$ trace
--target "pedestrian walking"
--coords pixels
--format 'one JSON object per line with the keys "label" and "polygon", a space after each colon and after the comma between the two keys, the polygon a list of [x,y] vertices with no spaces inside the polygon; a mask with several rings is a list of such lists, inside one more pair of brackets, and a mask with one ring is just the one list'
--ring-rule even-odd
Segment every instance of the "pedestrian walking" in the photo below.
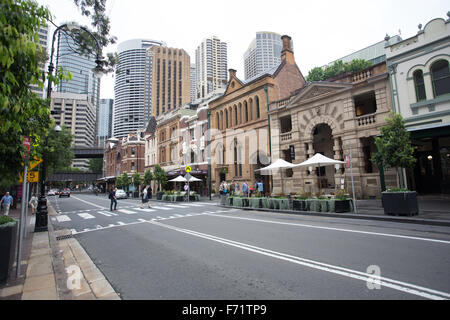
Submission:
{"label": "pedestrian walking", "polygon": [[149,200],[149,186],[146,186],[143,190],[142,195],[141,193],[142,199],[141,203],[140,208],[143,209],[144,204],[147,203],[147,205],[150,209],[151,208]]}
{"label": "pedestrian walking", "polygon": [[219,193],[222,197],[224,194],[224,181],[222,181],[219,187]]}
{"label": "pedestrian walking", "polygon": [[244,196],[247,197],[249,196],[249,189],[248,185],[246,181],[245,180],[242,186],[242,191]]}
{"label": "pedestrian walking", "polygon": [[111,189],[109,195],[109,199],[111,200],[110,207],[110,211],[113,211],[113,203],[114,205],[114,210],[117,210],[117,201],[116,194],[117,188],[113,188],[115,189]]}
{"label": "pedestrian walking", "polygon": [[29,204],[31,207],[31,213],[34,214],[35,214],[37,207],[38,203],[38,199],[36,195],[37,194],[33,194],[29,202]]}
{"label": "pedestrian walking", "polygon": [[241,195],[240,194],[240,187],[239,182],[235,182],[234,191],[237,196]]}
{"label": "pedestrian walking", "polygon": [[149,185],[147,189],[148,191],[148,192],[147,194],[150,201],[152,198],[152,190],[153,192],[151,185]]}
{"label": "pedestrian walking", "polygon": [[6,192],[6,193],[2,198],[0,201],[0,205],[2,205],[5,211],[5,216],[8,216],[9,214],[10,207],[13,205],[13,197],[8,193],[10,192]]}

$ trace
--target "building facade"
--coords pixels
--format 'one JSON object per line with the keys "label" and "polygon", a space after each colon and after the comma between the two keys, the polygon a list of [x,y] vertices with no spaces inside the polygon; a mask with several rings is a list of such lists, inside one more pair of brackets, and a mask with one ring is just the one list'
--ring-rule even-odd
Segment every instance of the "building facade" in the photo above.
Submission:
{"label": "building facade", "polygon": [[113,136],[120,138],[125,137],[130,133],[142,129],[149,120],[151,115],[152,58],[146,54],[146,50],[152,46],[158,46],[165,45],[165,42],[140,39],[134,39],[123,42],[118,45],[118,52],[120,64],[116,71],[114,93],[115,91],[115,104],[113,118]]}
{"label": "building facade", "polygon": [[191,97],[191,71],[190,58],[184,49],[169,48],[164,46],[152,46],[147,51],[147,56],[151,57],[153,61],[152,66],[151,114],[155,117],[180,107],[190,101]]}
{"label": "building facade", "polygon": [[291,96],[292,92],[304,86],[306,82],[300,70],[296,64],[291,46],[291,38],[283,35],[282,39],[283,45],[280,64],[273,68],[244,82],[236,78],[236,70],[230,69],[228,84],[225,94],[209,103],[211,130],[211,146],[212,180],[213,188],[218,192],[219,184],[223,181],[236,181],[240,183],[246,181],[253,185],[255,181],[262,180],[266,191],[270,189],[270,177],[262,176],[255,171],[271,163],[271,147],[268,117],[268,106],[271,101],[277,101]]}
{"label": "building facade", "polygon": [[[43,51],[44,52],[48,54],[48,39],[49,27],[47,26],[44,26],[40,27],[38,32],[39,42]],[[39,96],[39,97],[44,98],[45,96],[45,88],[46,84],[44,84],[44,88],[40,89],[37,85],[30,85],[31,90]],[[47,72],[45,63],[44,62],[41,66],[40,64],[40,69],[43,73]]]}
{"label": "building facade", "polygon": [[96,67],[95,61],[96,57],[94,54],[88,57],[75,52],[77,46],[72,38],[64,32],[58,32],[58,46],[56,64],[57,67],[63,67],[72,74],[72,79],[67,81],[61,81],[57,86],[57,91],[63,93],[86,94],[90,102],[94,106],[97,116],[97,111],[99,107],[100,87],[100,79],[91,70]]}
{"label": "building facade", "polygon": [[[370,160],[376,149],[374,142],[375,137],[380,134],[380,127],[384,125],[391,109],[389,81],[385,61],[360,72],[352,74],[343,74],[327,81],[310,82],[287,99],[272,102],[270,108],[273,156],[297,164],[305,161],[317,153],[342,162],[351,156],[355,192],[358,198],[379,196],[381,192],[380,171]],[[274,177],[274,193],[281,194],[297,193],[302,191],[315,193],[319,192],[330,193],[342,188],[352,194],[351,172],[348,166],[339,166],[324,166],[320,168],[294,168]],[[397,186],[395,172],[387,171],[385,174],[387,187]]]}
{"label": "building facade", "polygon": [[416,147],[415,158],[417,159],[415,167],[406,173],[408,187],[421,193],[450,194],[450,74],[449,70],[450,58],[450,14],[447,20],[439,18],[428,22],[424,28],[420,24],[418,33],[414,36],[392,45],[386,42],[386,55],[392,93],[393,111],[401,114],[405,120],[407,128],[411,135],[412,145]]}
{"label": "building facade", "polygon": [[[96,138],[95,135],[95,123],[96,111],[87,94],[64,93],[58,92],[53,92],[51,100],[51,110],[59,113],[52,116],[58,125],[67,127],[75,137],[74,142],[74,147],[94,147]],[[89,169],[89,159],[74,159],[71,167],[87,170]]]}
{"label": "building facade", "polygon": [[[281,61],[281,54],[282,46],[281,35],[273,32],[266,32],[257,32],[256,37],[251,43],[244,55],[244,62],[245,80],[253,77],[274,67],[279,65]],[[291,46],[293,50],[293,44],[291,41]]]}
{"label": "building facade", "polygon": [[114,101],[113,99],[100,99],[98,115],[97,120],[97,145],[100,147],[104,147],[108,139],[112,137],[112,120]]}
{"label": "building facade", "polygon": [[196,88],[197,90],[196,73],[196,68],[195,64],[191,64],[190,71],[190,82],[191,90],[190,94],[191,98],[190,102],[192,102],[196,100],[197,99]]}
{"label": "building facade", "polygon": [[196,88],[197,98],[205,98],[210,93],[218,89],[226,87],[227,81],[227,44],[223,42],[217,37],[214,36],[209,38],[204,39],[200,45],[196,48],[196,58],[195,62],[196,66],[196,81],[197,89]]}

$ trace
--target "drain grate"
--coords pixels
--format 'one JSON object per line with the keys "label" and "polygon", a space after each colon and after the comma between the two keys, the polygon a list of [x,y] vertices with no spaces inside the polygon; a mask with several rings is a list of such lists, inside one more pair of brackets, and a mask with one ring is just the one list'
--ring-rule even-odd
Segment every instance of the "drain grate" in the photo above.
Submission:
{"label": "drain grate", "polygon": [[56,239],[58,241],[72,238],[74,236],[71,234],[67,234],[69,235],[57,236]]}

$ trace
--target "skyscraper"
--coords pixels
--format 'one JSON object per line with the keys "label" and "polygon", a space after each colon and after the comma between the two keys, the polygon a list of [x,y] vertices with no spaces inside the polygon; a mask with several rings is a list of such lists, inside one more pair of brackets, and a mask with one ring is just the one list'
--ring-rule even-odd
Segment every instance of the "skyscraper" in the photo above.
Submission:
{"label": "skyscraper", "polygon": [[152,46],[147,51],[147,55],[152,56],[153,60],[152,69],[151,114],[156,117],[160,115],[182,106],[190,101],[190,58],[184,49],[169,48],[164,46]]}
{"label": "skyscraper", "polygon": [[[281,56],[282,44],[281,35],[273,32],[264,32],[257,32],[256,37],[251,43],[244,55],[245,81],[246,80],[266,71],[278,65],[281,61]],[[291,44],[292,48],[293,44]]]}
{"label": "skyscraper", "polygon": [[[39,43],[42,47],[43,51],[47,53],[48,49],[48,37],[49,27],[47,26],[41,26],[38,32],[39,39]],[[32,91],[36,93],[39,97],[44,98],[45,96],[44,94],[45,90],[44,89],[40,89],[37,85],[31,85],[30,87]],[[46,71],[46,66],[44,62],[40,67],[41,71],[47,72]]]}
{"label": "skyscraper", "polygon": [[100,99],[99,109],[97,123],[98,121],[97,139],[99,147],[104,147],[105,142],[112,137],[112,120],[114,99]]}
{"label": "skyscraper", "polygon": [[99,105],[100,87],[100,79],[91,70],[96,67],[95,59],[96,59],[95,55],[86,56],[77,53],[77,45],[71,37],[66,32],[62,31],[58,35],[58,51],[56,59],[56,67],[63,67],[72,74],[72,79],[68,81],[61,81],[57,86],[57,91],[60,92],[65,93],[86,94],[91,104],[94,106],[95,110],[98,110]]}
{"label": "skyscraper", "polygon": [[215,36],[204,39],[200,45],[196,48],[196,60],[197,98],[204,98],[209,93],[217,89],[226,87],[227,83],[227,45],[225,42],[221,42],[219,38]]}
{"label": "skyscraper", "polygon": [[123,42],[118,45],[119,65],[116,71],[115,82],[115,92],[113,120],[113,136],[118,138],[127,136],[129,132],[134,132],[144,127],[149,120],[151,115],[151,107],[152,57],[146,55],[146,50],[153,45],[160,46],[166,43],[159,41],[140,39],[134,39]]}
{"label": "skyscraper", "polygon": [[191,91],[190,89],[191,102],[195,101],[197,98],[196,91],[197,87],[196,80],[196,66],[195,64],[191,64],[190,71],[190,79]]}

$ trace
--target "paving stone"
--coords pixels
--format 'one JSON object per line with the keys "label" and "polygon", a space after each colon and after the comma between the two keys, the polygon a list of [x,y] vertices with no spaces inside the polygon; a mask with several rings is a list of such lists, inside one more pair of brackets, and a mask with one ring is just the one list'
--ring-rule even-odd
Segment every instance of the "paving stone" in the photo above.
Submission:
{"label": "paving stone", "polygon": [[28,292],[24,292],[22,295],[22,300],[59,300],[58,297],[57,293],[55,288],[48,288],[46,289],[42,289]]}
{"label": "paving stone", "polygon": [[24,288],[23,292],[29,292],[37,290],[44,289],[52,288],[56,290],[55,287],[56,289],[55,279],[53,273],[51,273],[51,274],[33,277],[28,277],[25,279]]}
{"label": "paving stone", "polygon": [[[77,297],[84,294],[91,293],[91,289],[88,284],[84,278],[81,278],[79,284],[80,285],[79,288],[71,288],[70,285],[70,280],[68,280],[69,284],[69,291],[70,289],[74,297]],[[76,283],[73,283],[73,285],[76,285]]]}
{"label": "paving stone", "polygon": [[75,300],[96,300],[96,299],[93,293],[91,292],[87,293],[86,293],[78,296],[73,299]]}
{"label": "paving stone", "polygon": [[44,248],[40,249],[36,249],[31,252],[30,257],[31,258],[46,255],[50,255],[51,253],[51,249],[49,248]]}
{"label": "paving stone", "polygon": [[49,274],[53,274],[52,261],[52,259],[50,255],[46,255],[44,256],[40,256],[32,258],[30,258],[28,266],[26,275],[28,276],[26,277],[32,277]]}
{"label": "paving stone", "polygon": [[105,279],[103,275],[96,266],[94,266],[86,269],[82,269],[85,279],[87,280],[90,285],[91,283],[96,281]]}
{"label": "paving stone", "polygon": [[114,290],[106,279],[102,279],[104,280],[100,280],[92,282],[91,285],[92,290],[97,298],[99,298],[111,293],[115,293],[115,291]]}
{"label": "paving stone", "polygon": [[16,285],[18,286],[7,287],[0,290],[0,297],[5,297],[22,293],[23,289],[23,285]]}
{"label": "paving stone", "polygon": [[80,267],[83,271],[83,273],[85,269],[90,269],[94,267],[95,267],[95,265],[90,258],[89,259],[85,259],[80,261],[78,261],[78,263]]}
{"label": "paving stone", "polygon": [[121,298],[115,293],[110,293],[98,298],[98,300],[121,300]]}

